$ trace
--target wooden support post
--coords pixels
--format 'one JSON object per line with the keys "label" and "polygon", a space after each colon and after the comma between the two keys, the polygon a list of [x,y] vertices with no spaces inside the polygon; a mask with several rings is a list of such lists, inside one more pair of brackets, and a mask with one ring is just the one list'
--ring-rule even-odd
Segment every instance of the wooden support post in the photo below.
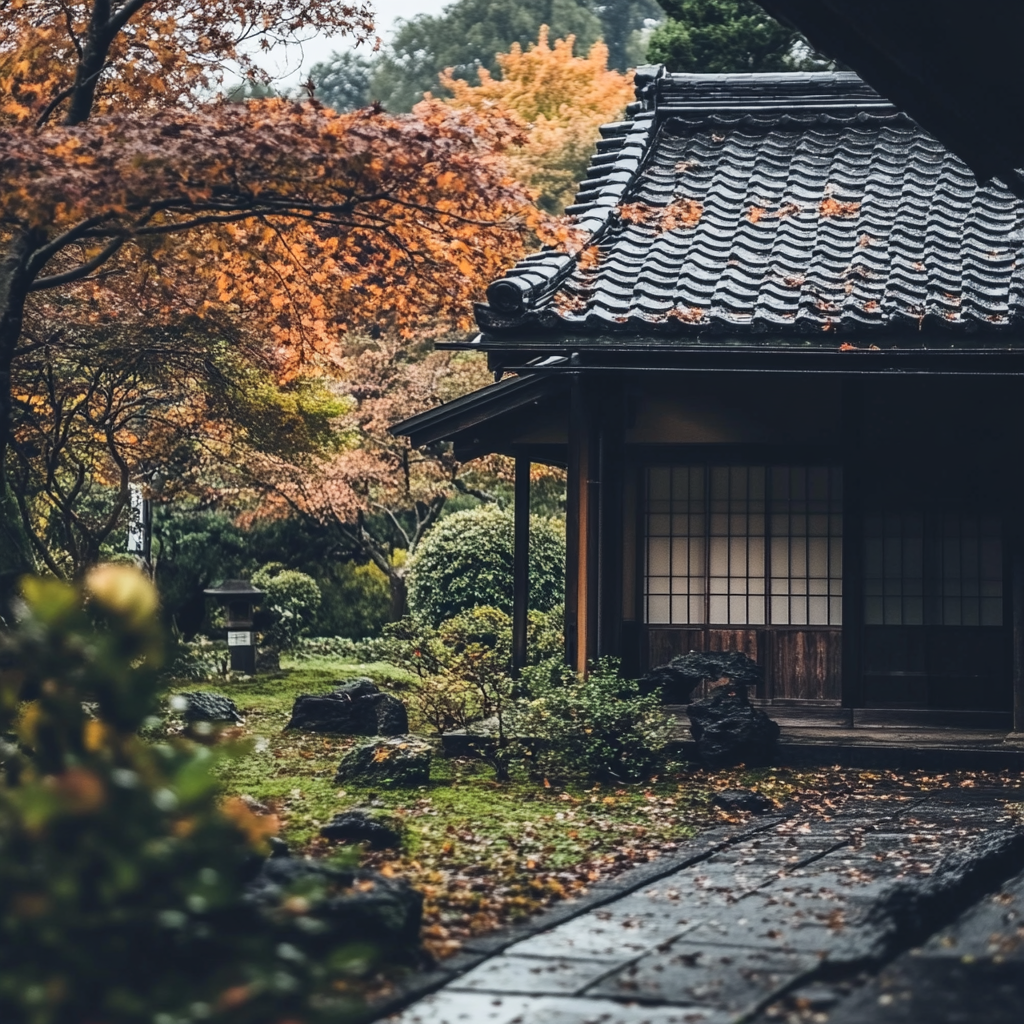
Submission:
{"label": "wooden support post", "polygon": [[600,397],[601,420],[599,440],[598,506],[599,510],[597,584],[597,656],[622,657],[623,583],[623,530],[625,475],[625,412],[624,389],[620,382],[609,382]]}
{"label": "wooden support post", "polygon": [[[1024,436],[1019,436],[1015,462],[1017,466],[1011,490],[1009,520],[1006,524],[1006,532],[1010,546],[1009,559],[1011,577],[1009,594],[1011,603],[1013,655],[1012,663],[1013,711],[1013,730],[1008,740],[1024,743],[1024,467],[1020,466],[1021,450],[1024,446]],[[1024,397],[1018,393],[1018,400]]]}
{"label": "wooden support post", "polygon": [[1011,583],[1012,638],[1013,648],[1012,671],[1013,699],[1013,738],[1024,743],[1024,526],[1019,488],[1015,502],[1009,538],[1011,546],[1010,561],[1012,578]]}
{"label": "wooden support post", "polygon": [[863,382],[858,378],[847,378],[843,383],[842,414],[844,443],[843,466],[842,620],[841,685],[842,705],[847,708],[863,706],[863,531],[863,470],[862,439],[864,416]]}
{"label": "wooden support post", "polygon": [[514,677],[525,666],[527,658],[527,619],[529,607],[529,552],[530,530],[530,478],[531,462],[528,456],[517,455],[515,461],[514,539],[512,667]]}
{"label": "wooden support post", "polygon": [[583,412],[581,396],[582,383],[577,373],[571,379],[567,447],[566,553],[564,619],[565,653],[566,663],[574,669],[577,664],[578,638],[578,606],[580,563],[579,550],[581,503],[580,499],[581,457],[581,424],[579,420]]}
{"label": "wooden support post", "polygon": [[592,659],[597,655],[598,625],[599,489],[598,423],[592,408],[591,383],[583,380],[581,375],[575,375],[571,387],[569,429],[568,438],[565,631],[567,663],[580,672],[584,672]]}

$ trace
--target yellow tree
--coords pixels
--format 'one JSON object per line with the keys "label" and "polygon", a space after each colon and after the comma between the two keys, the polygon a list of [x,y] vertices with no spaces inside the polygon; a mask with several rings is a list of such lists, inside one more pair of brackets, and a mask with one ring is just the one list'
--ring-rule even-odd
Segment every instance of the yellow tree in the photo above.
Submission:
{"label": "yellow tree", "polygon": [[520,120],[528,128],[528,140],[510,154],[510,167],[520,180],[538,193],[538,203],[548,213],[560,213],[572,199],[577,182],[581,179],[591,157],[600,124],[618,119],[633,96],[632,76],[607,68],[608,50],[602,41],[594,44],[586,56],[574,56],[572,36],[549,43],[548,26],[541,26],[538,42],[525,50],[516,42],[508,53],[496,56],[502,76],[496,79],[485,69],[479,70],[480,84],[475,86],[455,77],[451,68],[441,75],[441,85],[453,95],[447,102],[454,107],[501,114]]}

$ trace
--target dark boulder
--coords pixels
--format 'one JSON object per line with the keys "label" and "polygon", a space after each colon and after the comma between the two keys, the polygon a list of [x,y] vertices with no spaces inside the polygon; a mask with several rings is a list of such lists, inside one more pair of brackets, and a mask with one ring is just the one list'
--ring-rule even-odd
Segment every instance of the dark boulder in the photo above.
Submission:
{"label": "dark boulder", "polygon": [[385,736],[402,735],[408,731],[408,716],[404,704],[395,697],[380,692],[372,681],[366,678],[358,678],[337,686],[332,692],[315,695],[303,694],[296,699],[287,728],[310,732],[333,733],[346,735]]}
{"label": "dark boulder", "polygon": [[736,789],[732,790],[722,790],[715,795],[712,801],[712,805],[728,812],[746,812],[754,814],[762,814],[774,809],[774,804],[772,800],[762,794],[749,790]]}
{"label": "dark boulder", "polygon": [[200,722],[222,723],[227,722],[242,724],[244,720],[233,700],[222,695],[203,691],[194,691],[175,695],[179,700],[183,699],[182,717],[187,723]]}
{"label": "dark boulder", "polygon": [[353,677],[352,679],[336,683],[331,693],[335,696],[342,696],[351,699],[377,694],[379,690],[375,683],[368,677]]}
{"label": "dark boulder", "polygon": [[[369,870],[348,870],[318,861],[278,854],[266,860],[246,888],[246,899],[252,905],[281,919],[279,910],[292,895],[299,895],[310,903],[304,915],[283,915],[284,920],[295,919],[296,946],[308,950],[312,944],[325,952],[354,942],[370,947],[377,961],[421,965],[427,960],[420,947],[423,896],[402,879],[386,877]],[[308,927],[310,921],[317,921],[319,928]]]}
{"label": "dark boulder", "polygon": [[688,704],[693,690],[705,681],[716,681],[723,678],[728,679],[735,688],[757,687],[763,680],[763,669],[748,656],[739,652],[693,652],[675,657],[665,665],[653,669],[639,679],[641,691],[647,693],[660,691],[666,704]]}
{"label": "dark boulder", "polygon": [[376,729],[372,735],[387,736],[405,735],[409,732],[409,723],[407,710],[402,701],[389,694],[378,694],[371,699],[375,707],[376,721]]}
{"label": "dark boulder", "polygon": [[466,729],[452,730],[441,734],[441,748],[444,756],[455,758],[484,758],[492,756],[497,750],[499,727],[497,716],[472,722]]}
{"label": "dark boulder", "polygon": [[386,819],[365,810],[353,809],[335,815],[329,823],[321,827],[320,834],[327,839],[359,843],[364,843],[372,849],[398,848],[401,844],[401,835]]}
{"label": "dark boulder", "polygon": [[408,735],[380,739],[358,745],[346,753],[340,762],[335,782],[350,782],[362,785],[403,786],[425,785],[429,782],[432,748],[428,743]]}
{"label": "dark boulder", "polygon": [[701,680],[674,669],[670,663],[653,669],[644,674],[638,681],[640,692],[645,695],[653,693],[659,694],[664,704],[688,704],[694,689],[700,684]]}
{"label": "dark boulder", "polygon": [[779,726],[762,711],[749,703],[743,688],[727,685],[716,688],[710,697],[692,702],[687,709],[691,724],[691,731],[702,759],[713,768],[738,764],[759,765],[770,763],[780,732]]}

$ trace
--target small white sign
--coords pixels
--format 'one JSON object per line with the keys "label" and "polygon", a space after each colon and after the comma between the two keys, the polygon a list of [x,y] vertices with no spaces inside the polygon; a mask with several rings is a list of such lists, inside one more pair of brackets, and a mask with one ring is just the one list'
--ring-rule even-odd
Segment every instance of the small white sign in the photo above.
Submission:
{"label": "small white sign", "polygon": [[228,631],[228,643],[229,647],[234,646],[252,646],[253,642],[253,634],[249,631]]}

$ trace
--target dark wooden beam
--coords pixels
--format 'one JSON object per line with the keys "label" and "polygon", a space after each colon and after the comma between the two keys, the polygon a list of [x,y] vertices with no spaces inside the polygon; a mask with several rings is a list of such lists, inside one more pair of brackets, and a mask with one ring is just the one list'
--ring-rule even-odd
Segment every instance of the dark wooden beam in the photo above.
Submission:
{"label": "dark wooden beam", "polygon": [[598,442],[599,469],[598,496],[597,636],[596,655],[622,658],[623,586],[623,526],[625,479],[625,396],[622,382],[606,382],[599,403],[601,421]]}
{"label": "dark wooden beam", "polygon": [[581,475],[584,470],[585,454],[583,450],[583,440],[585,424],[585,408],[582,398],[582,382],[578,374],[573,374],[570,389],[567,454],[566,547],[564,620],[565,654],[567,664],[575,668],[578,662],[578,630],[580,555]]}
{"label": "dark wooden beam", "polygon": [[[1011,449],[1015,456],[1013,463],[1015,467],[1010,499],[1010,513],[1006,527],[1010,548],[1010,591],[1013,653],[1012,662],[1013,709],[1013,733],[1015,738],[1024,741],[1024,468],[1021,464],[1020,450],[1024,445],[1024,431]],[[1024,399],[1024,388],[1017,388],[1018,404]]]}
{"label": "dark wooden beam", "polygon": [[527,621],[529,606],[529,552],[530,530],[530,480],[531,462],[529,457],[520,455],[515,458],[514,537],[512,664],[513,673],[516,677],[527,662]]}
{"label": "dark wooden beam", "polygon": [[844,380],[842,400],[843,443],[843,571],[841,679],[841,699],[844,707],[858,707],[863,705],[863,572],[863,449],[864,399],[863,382],[858,379]]}

